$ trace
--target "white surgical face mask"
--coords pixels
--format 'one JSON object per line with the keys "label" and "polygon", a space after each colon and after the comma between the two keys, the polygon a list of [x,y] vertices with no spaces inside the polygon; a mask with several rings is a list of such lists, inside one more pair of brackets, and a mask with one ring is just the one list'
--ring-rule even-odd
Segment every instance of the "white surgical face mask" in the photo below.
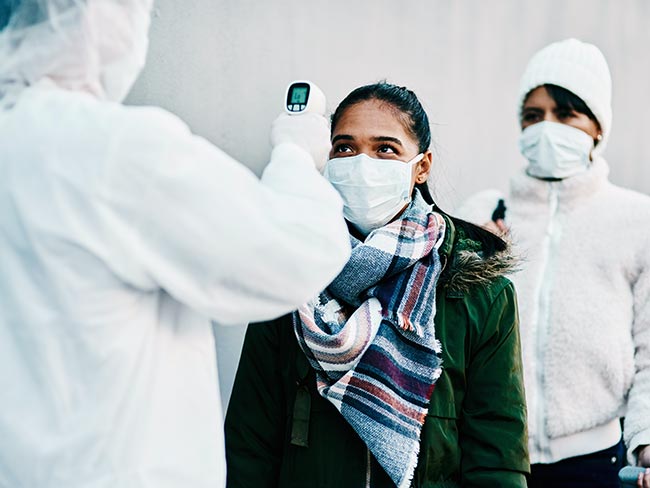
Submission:
{"label": "white surgical face mask", "polygon": [[587,170],[590,163],[590,154],[594,146],[594,142],[591,136],[579,129],[568,125],[549,121],[543,121],[528,127],[522,131],[519,140],[520,153],[528,160],[529,164],[526,171],[531,176],[539,178],[552,178],[563,179]]}
{"label": "white surgical face mask", "polygon": [[351,157],[330,159],[325,167],[324,175],[336,189],[342,197],[344,202],[344,216],[350,222],[365,236],[373,230],[386,225],[404,207],[411,201],[412,166],[420,161],[424,154],[419,154],[410,161],[375,159],[362,153]]}

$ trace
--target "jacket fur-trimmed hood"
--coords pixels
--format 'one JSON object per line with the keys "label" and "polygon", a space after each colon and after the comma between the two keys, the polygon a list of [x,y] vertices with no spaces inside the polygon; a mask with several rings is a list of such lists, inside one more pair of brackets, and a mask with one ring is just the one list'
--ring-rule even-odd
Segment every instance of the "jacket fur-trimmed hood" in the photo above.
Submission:
{"label": "jacket fur-trimmed hood", "polygon": [[503,251],[498,251],[485,259],[479,243],[468,239],[460,238],[455,244],[443,278],[449,291],[456,293],[465,293],[475,286],[485,286],[502,276],[516,272],[519,268],[520,258],[514,254],[510,245]]}

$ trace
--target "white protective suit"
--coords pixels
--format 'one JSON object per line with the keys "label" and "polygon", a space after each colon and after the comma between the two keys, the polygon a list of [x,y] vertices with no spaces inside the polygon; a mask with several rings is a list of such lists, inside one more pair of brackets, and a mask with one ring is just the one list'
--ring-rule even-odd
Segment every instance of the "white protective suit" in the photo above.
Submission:
{"label": "white protective suit", "polygon": [[349,245],[339,197],[315,168],[308,151],[282,137],[261,180],[209,142],[193,135],[179,119],[160,109],[125,107],[120,104],[144,62],[150,6],[149,0],[26,0],[17,8],[11,22],[0,35],[0,488],[113,488],[132,487],[179,488],[220,487],[226,480],[215,346],[209,320],[230,323],[266,319],[286,313],[322,289],[337,273],[348,257]]}

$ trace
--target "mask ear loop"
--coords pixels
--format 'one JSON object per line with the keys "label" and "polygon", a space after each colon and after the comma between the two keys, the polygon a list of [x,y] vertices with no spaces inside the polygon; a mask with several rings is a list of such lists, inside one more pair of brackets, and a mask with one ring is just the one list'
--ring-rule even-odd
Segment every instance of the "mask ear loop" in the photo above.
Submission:
{"label": "mask ear loop", "polygon": [[[411,168],[417,164],[421,161],[424,155],[424,153],[420,153],[417,155],[407,163],[409,166]],[[418,177],[416,175],[415,181],[415,185],[420,184],[423,182],[418,182]]]}
{"label": "mask ear loop", "polygon": [[411,166],[420,162],[424,155],[424,153],[420,153],[406,163],[409,164]]}

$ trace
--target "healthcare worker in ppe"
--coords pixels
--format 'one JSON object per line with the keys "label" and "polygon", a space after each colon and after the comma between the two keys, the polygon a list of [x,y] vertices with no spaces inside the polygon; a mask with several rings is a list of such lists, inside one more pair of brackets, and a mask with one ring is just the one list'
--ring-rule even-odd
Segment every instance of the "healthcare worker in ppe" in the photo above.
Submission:
{"label": "healthcare worker in ppe", "polygon": [[151,0],[25,0],[0,3],[0,415],[0,486],[13,488],[144,487],[167,488],[219,487],[225,482],[222,418],[211,318],[227,324],[275,317],[295,308],[334,278],[350,255],[340,196],[318,173],[315,161],[324,163],[329,149],[328,126],[321,116],[280,117],[272,130],[272,158],[260,181],[251,172],[205,140],[195,136],[174,116],[157,108],[127,108],[120,104],[145,62]]}
{"label": "healthcare worker in ppe", "polygon": [[[650,197],[614,185],[608,180],[609,167],[602,155],[612,127],[611,78],[607,63],[599,48],[572,38],[547,46],[532,57],[522,77],[519,94],[520,149],[528,165],[512,178],[508,196],[489,191],[473,196],[458,213],[476,222],[486,222],[502,197],[507,208],[505,221],[498,221],[499,230],[508,232],[517,248],[526,259],[521,271],[512,276],[519,296],[531,466],[530,487],[579,488],[618,488],[618,472],[626,460],[631,464],[650,467]],[[637,479],[638,487],[650,488],[650,473]]]}

